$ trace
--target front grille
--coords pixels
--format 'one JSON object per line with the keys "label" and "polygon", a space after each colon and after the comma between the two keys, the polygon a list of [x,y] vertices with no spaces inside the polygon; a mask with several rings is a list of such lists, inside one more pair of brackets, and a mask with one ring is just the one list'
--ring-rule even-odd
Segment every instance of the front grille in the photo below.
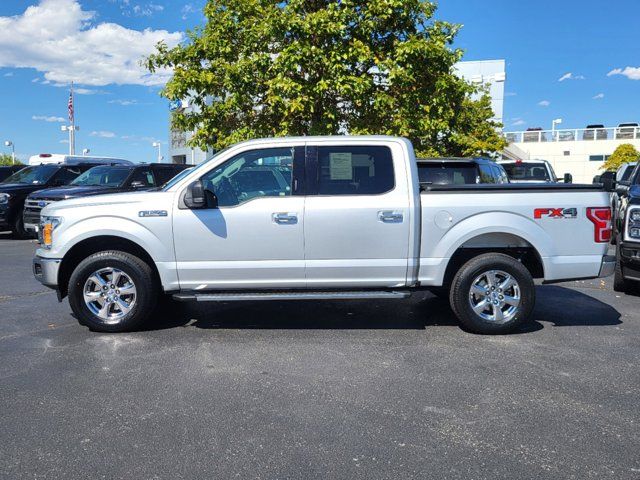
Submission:
{"label": "front grille", "polygon": [[40,224],[40,213],[43,208],[51,203],[58,201],[58,199],[54,199],[42,198],[37,199],[27,198],[25,201],[23,219],[25,223],[32,224]]}

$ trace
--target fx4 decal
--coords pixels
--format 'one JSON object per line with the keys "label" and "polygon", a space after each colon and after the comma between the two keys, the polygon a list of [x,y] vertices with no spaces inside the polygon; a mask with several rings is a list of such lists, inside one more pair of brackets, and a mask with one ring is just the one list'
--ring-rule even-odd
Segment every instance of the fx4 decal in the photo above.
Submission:
{"label": "fx4 decal", "polygon": [[534,218],[537,219],[547,218],[562,219],[573,219],[577,218],[578,214],[577,208],[539,208],[534,210]]}

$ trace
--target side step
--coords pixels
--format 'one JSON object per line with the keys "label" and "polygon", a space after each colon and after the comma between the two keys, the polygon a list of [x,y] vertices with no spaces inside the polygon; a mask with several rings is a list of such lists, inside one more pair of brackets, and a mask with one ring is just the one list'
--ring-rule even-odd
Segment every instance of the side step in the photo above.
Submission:
{"label": "side step", "polygon": [[345,300],[368,299],[401,299],[408,298],[412,293],[408,291],[299,291],[293,292],[290,291],[286,292],[246,292],[218,293],[178,293],[173,295],[173,299],[179,301],[217,302],[246,301],[287,300]]}

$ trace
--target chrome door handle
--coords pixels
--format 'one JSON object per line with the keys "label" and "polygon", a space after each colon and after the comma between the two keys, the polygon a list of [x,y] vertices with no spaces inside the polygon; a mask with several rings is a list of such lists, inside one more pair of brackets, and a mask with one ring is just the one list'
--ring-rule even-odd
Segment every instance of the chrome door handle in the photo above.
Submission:
{"label": "chrome door handle", "polygon": [[385,223],[403,223],[403,213],[395,211],[378,211],[378,221]]}
{"label": "chrome door handle", "polygon": [[277,212],[272,214],[272,219],[274,223],[279,224],[297,224],[298,218],[296,213],[282,212]]}

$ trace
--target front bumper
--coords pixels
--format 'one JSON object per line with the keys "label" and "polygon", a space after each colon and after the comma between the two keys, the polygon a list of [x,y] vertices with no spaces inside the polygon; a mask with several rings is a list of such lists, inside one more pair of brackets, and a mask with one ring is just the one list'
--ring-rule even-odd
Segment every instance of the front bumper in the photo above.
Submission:
{"label": "front bumper", "polygon": [[45,286],[56,290],[58,286],[58,274],[62,259],[46,258],[35,256],[32,265],[34,277]]}
{"label": "front bumper", "polygon": [[605,255],[602,260],[599,276],[600,278],[609,276],[614,274],[615,270],[616,262],[616,257],[611,255]]}
{"label": "front bumper", "polygon": [[619,251],[623,276],[626,279],[640,281],[640,242],[633,242],[625,241],[618,244]]}

